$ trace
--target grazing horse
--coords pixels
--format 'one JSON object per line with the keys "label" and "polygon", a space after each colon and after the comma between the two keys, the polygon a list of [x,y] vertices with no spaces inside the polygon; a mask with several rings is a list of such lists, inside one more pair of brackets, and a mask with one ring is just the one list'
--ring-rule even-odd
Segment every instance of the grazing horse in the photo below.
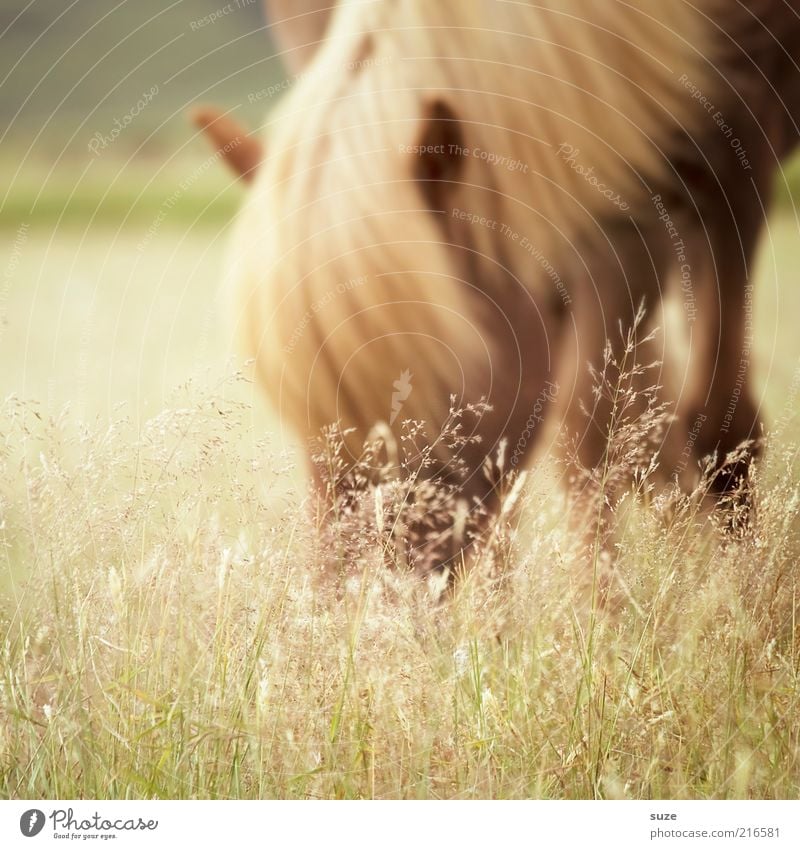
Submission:
{"label": "grazing horse", "polygon": [[[664,475],[686,479],[700,457],[715,452],[720,457],[759,433],[760,419],[751,386],[752,262],[778,164],[797,142],[800,93],[800,0],[677,0],[657,4],[646,0],[467,0],[301,0],[271,0],[266,6],[292,90],[268,116],[263,149],[249,136],[231,160],[253,185],[237,226],[232,263],[240,335],[255,359],[259,379],[285,419],[306,436],[337,420],[346,430],[346,448],[355,456],[378,421],[399,434],[403,420],[425,421],[436,434],[454,405],[489,404],[468,441],[437,446],[429,474],[446,474],[456,452],[468,470],[459,488],[468,503],[492,504],[494,484],[481,468],[504,439],[523,464],[542,443],[543,423],[554,419],[576,434],[579,461],[591,469],[603,458],[611,411],[609,398],[593,396],[588,363],[601,361],[605,345],[646,303],[648,320],[660,325],[673,304],[658,345],[663,391],[675,414],[659,456]],[[206,115],[200,119],[219,143],[242,133]],[[741,464],[716,477],[719,489],[729,487],[747,471]]]}

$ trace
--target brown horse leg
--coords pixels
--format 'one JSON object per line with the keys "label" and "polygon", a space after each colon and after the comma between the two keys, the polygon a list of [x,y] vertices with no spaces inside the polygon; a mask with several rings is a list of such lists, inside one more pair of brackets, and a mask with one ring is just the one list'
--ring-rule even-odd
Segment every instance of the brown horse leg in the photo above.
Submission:
{"label": "brown horse leg", "polygon": [[[698,461],[709,455],[716,455],[716,469],[711,484],[712,493],[719,495],[737,488],[746,478],[750,460],[757,452],[760,429],[759,409],[752,395],[751,380],[753,365],[753,290],[750,275],[760,222],[751,214],[749,218],[742,216],[735,231],[723,237],[717,236],[713,251],[708,251],[695,279],[696,321],[690,336],[690,352],[688,364],[689,388],[681,406],[685,410],[684,423],[697,434],[693,447],[694,458]],[[737,452],[742,444],[750,442],[749,446]]]}

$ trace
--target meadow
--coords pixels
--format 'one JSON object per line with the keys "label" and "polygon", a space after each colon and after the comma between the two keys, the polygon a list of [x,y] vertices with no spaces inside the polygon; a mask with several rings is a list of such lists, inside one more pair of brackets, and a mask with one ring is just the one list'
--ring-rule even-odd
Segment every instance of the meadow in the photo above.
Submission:
{"label": "meadow", "polygon": [[[508,477],[504,511],[479,541],[479,562],[451,591],[404,572],[398,541],[412,480],[391,480],[366,492],[355,512],[331,517],[329,502],[309,488],[297,445],[266,408],[224,334],[218,292],[228,223],[240,196],[222,177],[207,173],[148,236],[171,186],[146,185],[135,168],[106,196],[102,175],[74,193],[74,178],[39,201],[35,180],[18,182],[2,212],[4,277],[0,300],[0,544],[4,576],[0,606],[0,797],[22,798],[796,798],[800,789],[800,625],[797,620],[800,492],[798,398],[800,387],[800,290],[792,276],[800,260],[797,223],[787,202],[773,217],[755,274],[757,385],[770,429],[766,453],[755,470],[749,522],[702,508],[703,479],[692,497],[654,488],[646,447],[658,420],[622,421],[600,483],[587,490],[548,457],[522,477]],[[335,432],[317,446],[318,461],[335,475],[340,459]],[[616,533],[587,540],[575,527],[594,527],[604,501]],[[634,483],[612,487],[626,473]]]}

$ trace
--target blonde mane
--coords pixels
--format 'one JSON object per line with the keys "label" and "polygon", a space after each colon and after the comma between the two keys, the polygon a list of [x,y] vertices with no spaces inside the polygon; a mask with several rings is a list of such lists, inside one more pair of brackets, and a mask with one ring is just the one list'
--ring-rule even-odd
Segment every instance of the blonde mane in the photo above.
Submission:
{"label": "blonde mane", "polygon": [[[492,372],[492,346],[480,318],[512,286],[515,298],[570,299],[554,285],[575,246],[602,237],[602,223],[619,217],[651,215],[654,187],[672,179],[666,143],[682,130],[692,136],[701,117],[680,78],[704,90],[712,90],[713,28],[706,15],[713,3],[590,0],[522,2],[463,2],[459,0],[373,2],[346,0],[338,4],[325,40],[307,72],[269,118],[265,131],[267,156],[241,219],[232,255],[240,322],[264,383],[285,416],[306,434],[338,419],[364,430],[390,415],[391,383],[405,370],[426,390],[409,392],[401,417],[441,422],[451,393],[471,401],[467,383],[502,392],[504,376]],[[450,203],[437,211],[427,207],[414,173],[428,105],[438,100],[450,105],[463,137],[463,169]],[[453,263],[451,244],[467,232],[476,275]],[[500,264],[504,269],[493,290],[484,283]],[[547,315],[533,332],[550,333]]]}

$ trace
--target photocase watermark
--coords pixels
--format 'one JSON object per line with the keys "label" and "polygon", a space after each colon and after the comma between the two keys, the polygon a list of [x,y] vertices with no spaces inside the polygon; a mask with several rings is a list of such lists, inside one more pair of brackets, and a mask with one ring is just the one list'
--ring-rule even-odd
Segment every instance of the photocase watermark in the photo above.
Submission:
{"label": "photocase watermark", "polygon": [[[261,89],[251,92],[247,96],[248,103],[252,104],[271,99],[276,95],[289,90],[299,82],[319,74],[319,68],[313,70],[292,75]],[[383,57],[367,57],[343,63],[338,68],[345,71],[361,70],[370,68],[387,66],[395,62],[392,57],[387,56]],[[325,69],[326,74],[331,73],[331,68],[327,65]]]}
{"label": "photocase watermark", "polygon": [[684,300],[684,308],[688,324],[695,323],[697,316],[697,311],[692,282],[692,273],[691,264],[688,262],[685,243],[669,212],[663,202],[660,194],[652,195],[652,201],[655,207],[659,220],[663,222],[669,236],[679,266],[680,276],[680,285]]}
{"label": "photocase watermark", "polygon": [[674,472],[675,476],[679,476],[686,468],[693,455],[695,442],[697,441],[703,426],[707,419],[707,416],[703,414],[698,414],[687,436],[687,440],[680,456]]}
{"label": "photocase watermark", "polygon": [[465,158],[472,158],[483,161],[494,167],[500,167],[512,172],[518,172],[526,175],[529,171],[529,165],[518,159],[486,150],[480,147],[468,147],[453,143],[438,143],[440,144],[416,145],[410,145],[400,144],[398,149],[401,154],[421,156],[426,155],[440,155],[459,156]]}
{"label": "photocase watermark", "polygon": [[547,381],[535,401],[531,412],[527,419],[525,427],[518,440],[510,460],[511,466],[516,467],[524,456],[526,449],[537,426],[543,423],[546,405],[555,401],[560,389],[558,382]]}
{"label": "photocase watermark", "polygon": [[42,830],[45,824],[45,815],[40,809],[29,809],[22,814],[20,818],[20,830],[23,835],[27,837],[33,837],[39,834]]}
{"label": "photocase watermark", "polygon": [[754,339],[753,304],[753,285],[749,282],[745,287],[744,314],[744,342],[738,366],[734,387],[720,429],[724,434],[729,432],[739,401],[747,379],[747,374],[749,370]]}
{"label": "photocase watermark", "polygon": [[257,0],[232,0],[232,1],[200,18],[194,20],[190,22],[189,27],[192,31],[196,31],[212,24],[232,13],[246,7],[254,4]]}
{"label": "photocase watermark", "polygon": [[524,251],[538,262],[555,286],[564,306],[569,306],[572,302],[565,283],[556,269],[543,253],[539,247],[526,236],[521,234],[506,223],[470,211],[457,208],[453,208],[451,214],[453,218],[483,227],[498,233],[519,246]]}
{"label": "photocase watermark", "polygon": [[142,253],[153,238],[158,232],[162,224],[170,212],[182,197],[197,181],[204,174],[219,160],[242,143],[242,138],[237,138],[226,144],[196,167],[192,173],[180,182],[178,188],[166,199],[162,203],[156,216],[146,232],[145,237],[137,244],[137,252]]}
{"label": "photocase watermark", "polygon": [[149,90],[144,92],[134,106],[121,118],[115,118],[113,127],[106,133],[96,132],[88,144],[88,148],[96,157],[100,156],[101,151],[105,150],[115,142],[123,131],[128,127],[155,98],[159,92],[159,86],[155,83]]}
{"label": "photocase watermark", "polygon": [[411,381],[413,376],[407,368],[400,375],[398,379],[393,382],[392,386],[395,391],[392,393],[389,423],[393,425],[396,419],[403,407],[404,402],[409,398],[413,388]]}
{"label": "photocase watermark", "polygon": [[247,98],[249,103],[253,104],[272,97],[291,88],[296,83],[308,75],[302,74],[298,74],[291,77],[287,77],[276,83],[248,94]]}
{"label": "photocase watermark", "polygon": [[72,807],[64,809],[56,808],[47,817],[41,809],[29,809],[21,815],[19,825],[21,833],[27,837],[34,837],[43,831],[48,818],[51,822],[51,828],[54,838],[77,840],[116,838],[118,832],[145,831],[156,831],[160,821],[153,819],[146,820],[141,817],[133,817],[113,819],[105,818],[96,810],[91,817],[77,818]]}
{"label": "photocase watermark", "polygon": [[793,373],[792,380],[789,387],[781,414],[775,421],[773,427],[773,432],[782,432],[789,424],[797,414],[797,408],[798,395],[800,395],[800,359]]}
{"label": "photocase watermark", "polygon": [[740,139],[736,136],[734,127],[727,123],[724,115],[694,82],[690,80],[686,74],[682,74],[678,81],[691,93],[691,98],[699,102],[711,117],[725,138],[729,140],[731,146],[744,170],[752,170],[752,166],[749,160],[747,152]]}
{"label": "photocase watermark", "polygon": [[581,150],[567,143],[562,143],[557,152],[571,169],[581,176],[601,194],[622,211],[630,210],[629,204],[619,194],[598,179],[593,166],[587,168],[577,161]]}
{"label": "photocase watermark", "polygon": [[9,258],[4,271],[0,293],[0,339],[2,339],[8,322],[7,313],[8,300],[12,282],[18,269],[23,249],[28,237],[30,226],[26,221],[18,227]]}
{"label": "photocase watermark", "polygon": [[294,329],[287,343],[283,348],[283,353],[292,354],[298,343],[311,322],[313,317],[338,297],[348,292],[359,288],[367,283],[369,279],[368,275],[362,275],[339,283],[328,291],[321,297],[312,303]]}
{"label": "photocase watermark", "polygon": [[375,67],[381,67],[391,64],[393,61],[392,57],[386,56],[381,57],[377,56],[368,56],[363,58],[353,60],[343,64],[343,68],[350,71],[355,70],[360,70]]}
{"label": "photocase watermark", "polygon": [[554,284],[564,306],[570,306],[571,298],[560,275],[543,253],[540,248],[527,237],[514,230],[510,226],[503,224],[500,229],[501,234],[516,244],[529,255],[536,260]]}

